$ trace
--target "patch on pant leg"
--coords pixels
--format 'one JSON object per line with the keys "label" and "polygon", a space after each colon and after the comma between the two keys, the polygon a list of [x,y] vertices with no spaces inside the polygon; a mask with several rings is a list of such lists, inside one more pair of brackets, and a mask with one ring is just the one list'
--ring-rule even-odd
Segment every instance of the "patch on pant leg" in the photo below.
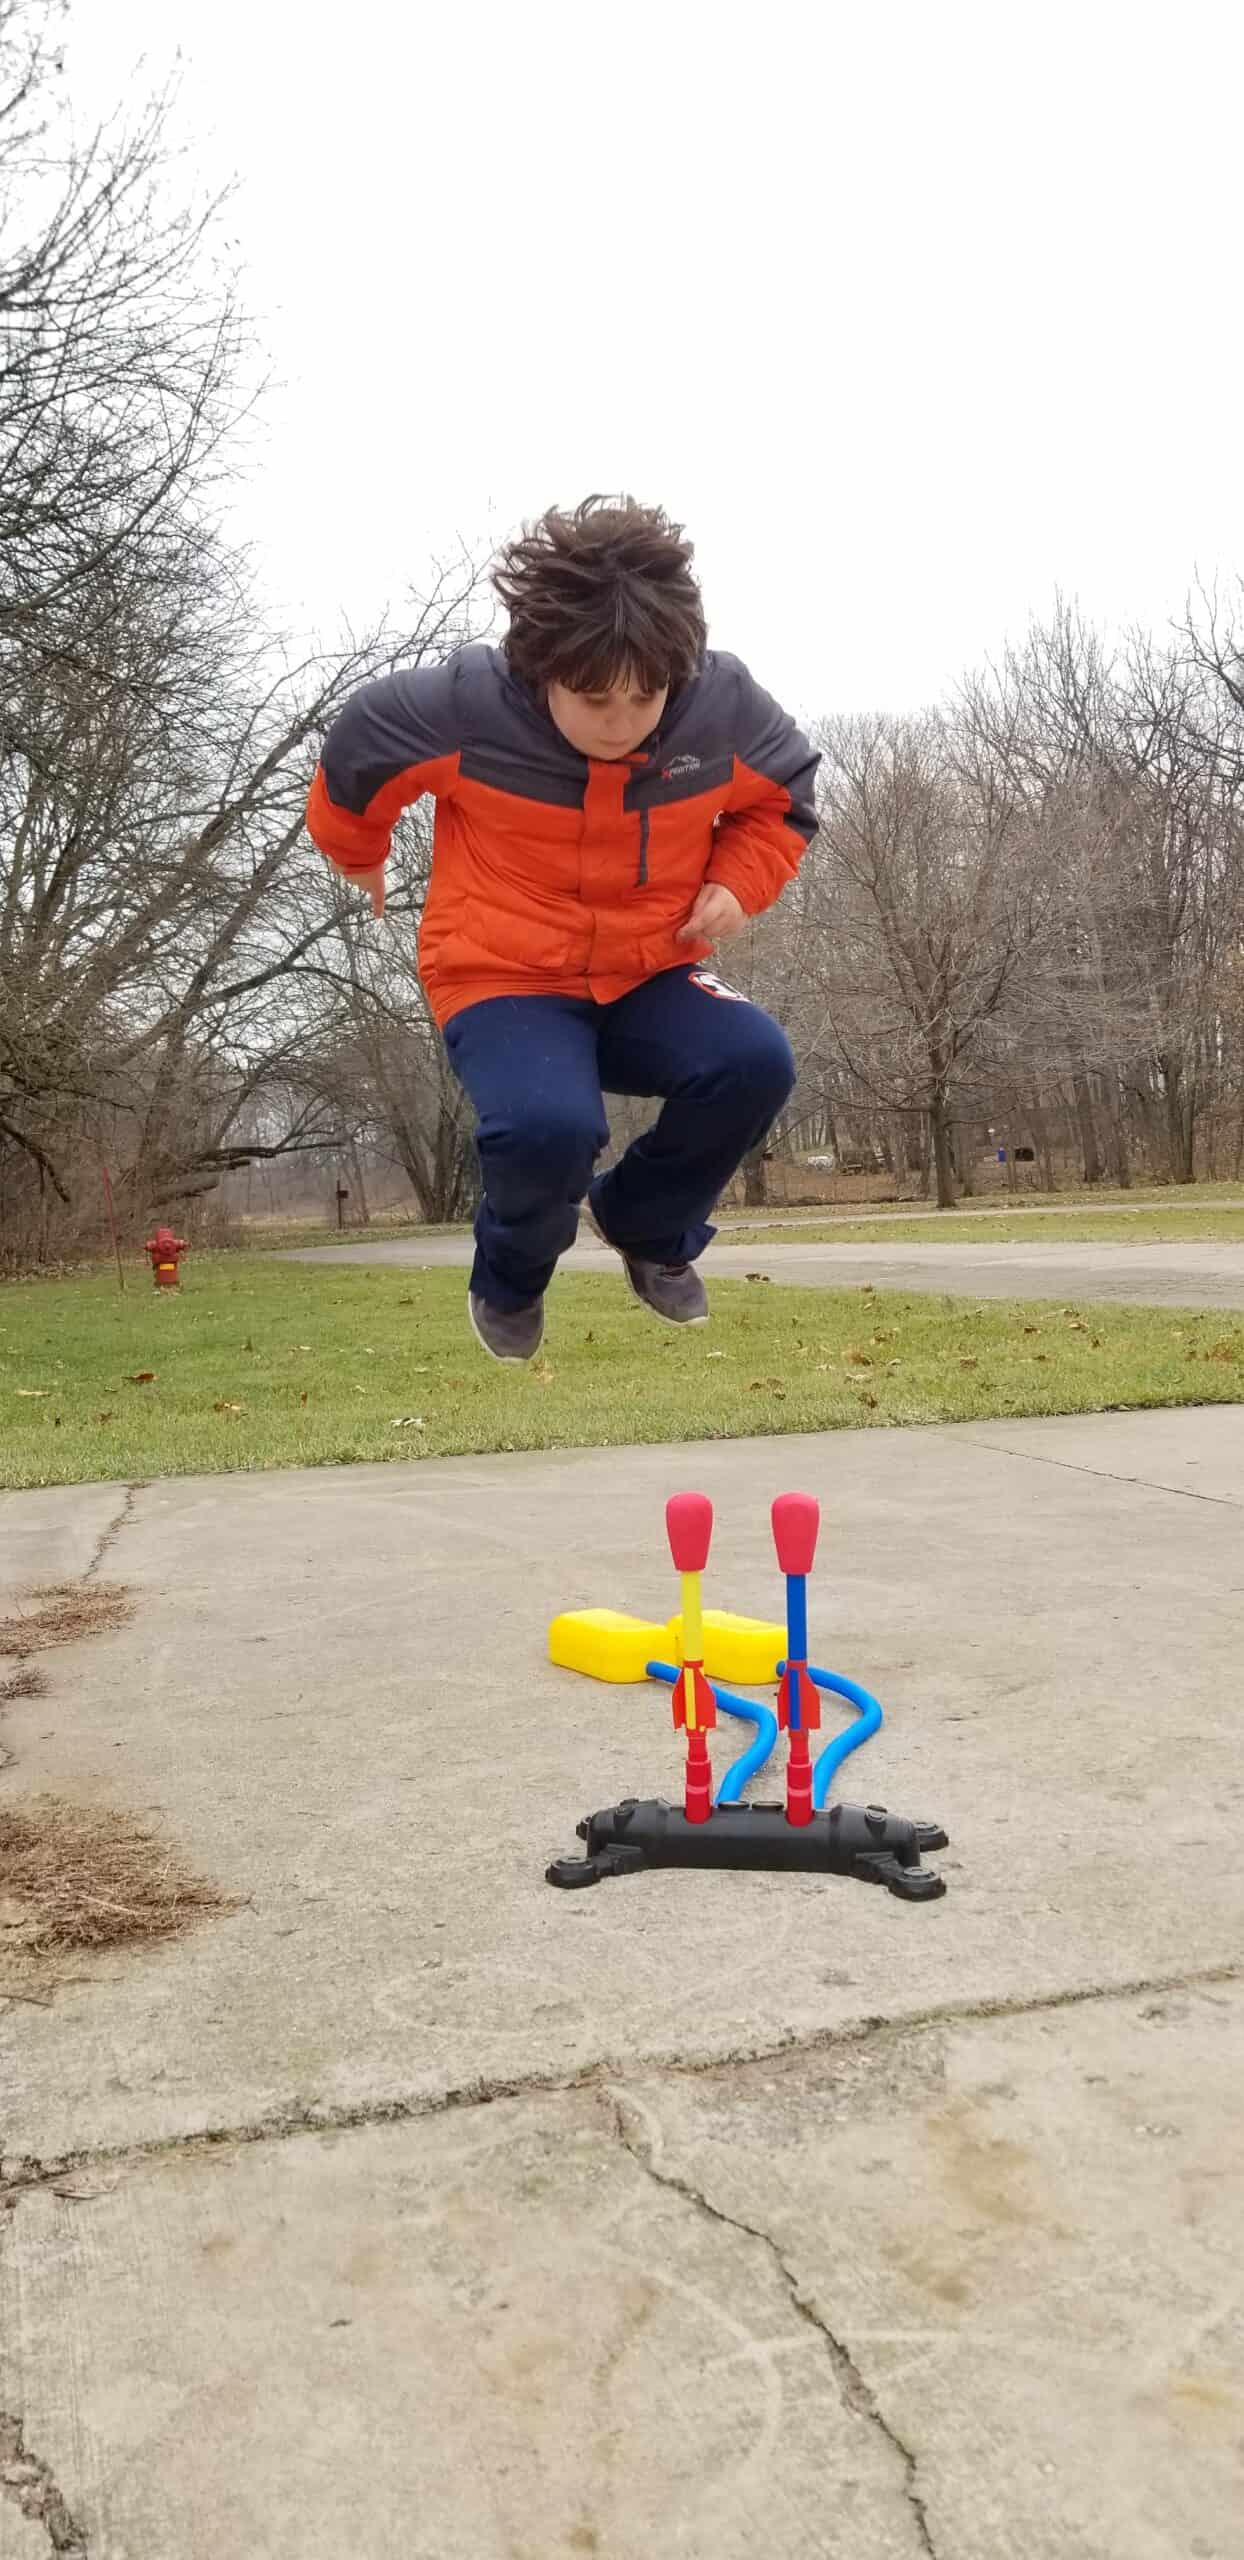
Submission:
{"label": "patch on pant leg", "polygon": [[690,972],[689,983],[720,999],[745,1003],[751,1001],[742,992],[734,989],[721,980],[716,972],[706,967],[697,967]]}

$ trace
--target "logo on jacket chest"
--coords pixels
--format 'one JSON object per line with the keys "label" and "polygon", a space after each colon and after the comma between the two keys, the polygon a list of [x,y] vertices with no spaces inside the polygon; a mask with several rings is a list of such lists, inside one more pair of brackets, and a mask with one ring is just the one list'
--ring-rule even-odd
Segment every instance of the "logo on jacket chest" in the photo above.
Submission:
{"label": "logo on jacket chest", "polygon": [[702,768],[702,759],[693,753],[681,753],[659,768],[661,779],[665,781],[679,779],[700,772]]}

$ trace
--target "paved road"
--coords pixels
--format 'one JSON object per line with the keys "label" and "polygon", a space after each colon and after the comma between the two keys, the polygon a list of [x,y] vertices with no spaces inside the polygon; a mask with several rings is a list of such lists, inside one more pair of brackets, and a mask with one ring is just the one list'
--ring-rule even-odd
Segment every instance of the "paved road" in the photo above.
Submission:
{"label": "paved road", "polygon": [[[789,1285],[857,1288],[870,1282],[878,1288],[986,1298],[1109,1301],[1193,1307],[1244,1308],[1244,1245],[1207,1243],[1044,1245],[1039,1243],[1001,1244],[830,1245],[796,1241],[749,1247],[721,1241],[713,1246],[704,1264],[706,1278],[744,1275],[756,1271]],[[305,1249],[276,1257],[290,1260],[426,1267],[469,1264],[472,1248],[468,1235],[426,1239],[412,1238]],[[594,1241],[582,1241],[561,1267],[589,1272],[616,1268],[616,1258]]]}
{"label": "paved road", "polygon": [[[803,2560],[1236,2560],[1244,2503],[1244,1958],[1239,1667],[1244,1594],[1244,1406],[703,1445],[497,1457],[0,1495],[0,1611],[20,1584],[100,1572],[134,1594],[131,1626],[38,1658],[48,1687],[4,1713],[6,1809],[50,1795],[142,1818],[237,1905],[165,1945],[72,1954],[49,2006],[1,2001],[0,2560],[342,2560],[749,2560],[772,2546]],[[590,1806],[679,1783],[666,1693],[597,1687],[547,1663],[543,1628],[559,1607],[608,1604],[662,1617],[675,1602],[661,1507],[687,1481],[718,1505],[710,1600],[768,1616],[777,1600],[767,1504],[793,1482],[822,1498],[826,1534],[811,1597],[816,1651],[877,1689],[887,1717],[844,1792],[946,1820],[948,1897],[918,1908],[857,1884],[783,1876],[651,1875],[557,1897],[542,1876]]]}

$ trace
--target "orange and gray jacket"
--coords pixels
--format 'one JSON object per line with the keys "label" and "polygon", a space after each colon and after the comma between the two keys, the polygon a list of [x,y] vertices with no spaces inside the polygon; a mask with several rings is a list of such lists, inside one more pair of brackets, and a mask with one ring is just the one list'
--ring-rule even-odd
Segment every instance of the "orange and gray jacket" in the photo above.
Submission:
{"label": "orange and gray jacket", "polygon": [[812,788],[819,758],[791,720],[734,657],[710,651],[696,675],[671,697],[659,727],[631,757],[617,762],[590,760],[568,744],[537,695],[512,674],[501,650],[472,645],[439,666],[400,672],[361,688],[330,727],[309,799],[306,824],[316,844],[346,875],[364,875],[384,863],[397,815],[425,792],[436,798],[433,865],[419,942],[421,977],[439,1023],[465,1007],[498,995],[563,993],[609,1003],[658,972],[706,955],[709,947],[675,940],[704,882],[724,883],[752,916],[771,906],[795,872],[816,827]]}

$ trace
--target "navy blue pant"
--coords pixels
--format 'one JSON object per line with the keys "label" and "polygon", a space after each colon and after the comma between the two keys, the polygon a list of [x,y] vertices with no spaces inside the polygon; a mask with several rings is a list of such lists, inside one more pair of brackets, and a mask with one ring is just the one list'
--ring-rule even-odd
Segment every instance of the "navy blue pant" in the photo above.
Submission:
{"label": "navy blue pant", "polygon": [[[528,1306],[545,1291],[559,1258],[576,1239],[579,1205],[591,1187],[591,1203],[609,1240],[641,1258],[670,1263],[695,1259],[713,1237],[708,1215],[744,1156],[763,1138],[791,1092],[796,1069],[785,1031],[762,1010],[722,990],[702,965],[665,971],[608,1006],[570,997],[497,997],[453,1015],[444,1034],[452,1067],[476,1108],[483,1191],[471,1288],[487,1302],[509,1312]],[[658,1121],[595,1183],[592,1169],[609,1136],[602,1093],[665,1098]]]}

